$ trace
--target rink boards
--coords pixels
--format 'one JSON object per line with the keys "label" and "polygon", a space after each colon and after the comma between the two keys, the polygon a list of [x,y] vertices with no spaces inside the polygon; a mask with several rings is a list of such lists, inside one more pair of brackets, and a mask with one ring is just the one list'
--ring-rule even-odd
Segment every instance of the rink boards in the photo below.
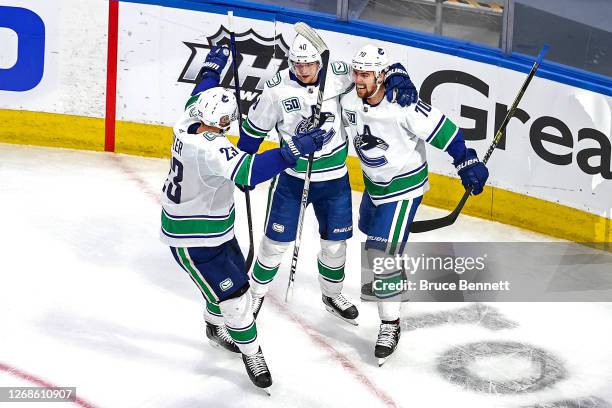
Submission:
{"label": "rink boards", "polygon": [[[109,6],[105,0],[88,1],[87,8],[75,6],[84,2],[65,0],[58,5],[28,0],[11,0],[0,7],[18,7],[24,23],[0,29],[0,41],[13,45],[0,52],[0,125],[0,141],[104,150],[105,137],[114,136],[114,151],[158,157],[167,155],[171,132],[169,128],[180,113],[201,62],[210,46],[227,42],[228,26],[223,7],[190,2],[163,2],[159,5],[119,2],[117,15],[118,27],[109,26]],[[546,62],[526,93],[516,117],[511,120],[503,149],[496,150],[490,161],[491,185],[482,196],[470,200],[467,213],[577,241],[612,241],[610,142],[612,91],[582,85],[553,73],[555,66]],[[332,59],[350,61],[355,51],[367,42],[385,47],[392,60],[406,65],[423,99],[440,108],[462,127],[469,143],[482,157],[524,78],[530,62],[512,65],[500,57],[499,63],[447,47],[367,38],[323,18],[315,19],[312,15],[302,18],[315,26],[330,47]],[[234,26],[241,55],[240,70],[244,109],[249,107],[273,73],[286,65],[285,53],[294,36],[292,23],[301,19],[295,15],[237,8]],[[463,191],[446,154],[429,149],[432,189],[426,194],[425,204],[448,208],[454,205]],[[348,161],[354,189],[363,189],[359,164],[354,154]],[[222,86],[234,86],[228,69],[222,76]],[[106,109],[116,103],[116,121],[109,120]],[[117,54],[107,52],[109,39],[118,41]],[[4,80],[8,71],[17,81]]]}

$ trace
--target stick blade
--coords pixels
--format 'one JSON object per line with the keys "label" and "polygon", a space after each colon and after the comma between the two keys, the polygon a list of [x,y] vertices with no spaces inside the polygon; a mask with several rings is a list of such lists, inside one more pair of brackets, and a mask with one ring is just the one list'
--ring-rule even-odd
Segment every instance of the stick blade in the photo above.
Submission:
{"label": "stick blade", "polygon": [[294,28],[296,32],[304,37],[309,41],[310,41],[320,54],[329,49],[325,43],[315,30],[307,24],[303,22],[298,22],[294,24]]}
{"label": "stick blade", "polygon": [[447,216],[435,219],[416,221],[412,222],[409,227],[409,231],[412,233],[422,233],[442,228],[449,226],[453,224],[457,217],[452,213]]}

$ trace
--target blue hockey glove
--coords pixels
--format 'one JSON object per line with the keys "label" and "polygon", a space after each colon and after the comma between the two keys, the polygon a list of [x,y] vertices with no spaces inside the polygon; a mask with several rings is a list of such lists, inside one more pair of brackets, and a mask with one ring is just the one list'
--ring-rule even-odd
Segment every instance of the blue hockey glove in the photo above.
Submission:
{"label": "blue hockey glove", "polygon": [[206,58],[202,68],[205,71],[211,71],[215,73],[219,76],[223,70],[228,60],[230,52],[228,48],[223,46],[215,46],[211,48],[211,49]]}
{"label": "blue hockey glove", "polygon": [[309,130],[303,133],[298,133],[290,140],[284,143],[282,147],[280,148],[283,159],[288,163],[294,164],[300,156],[304,156],[322,149],[325,131],[319,128],[314,128],[316,129]]}
{"label": "blue hockey glove", "polygon": [[407,72],[401,63],[397,63],[390,66],[385,76],[384,82],[386,97],[389,102],[395,102],[404,107],[410,105],[418,100],[418,93]]}
{"label": "blue hockey glove", "polygon": [[210,52],[207,55],[205,61],[198,74],[196,86],[194,88],[191,95],[195,95],[213,87],[219,86],[220,79],[220,75],[224,68],[229,57],[229,49],[226,47],[218,47],[216,46],[211,48]]}
{"label": "blue hockey glove", "polygon": [[454,160],[453,164],[456,168],[461,179],[463,185],[466,189],[470,187],[472,188],[472,194],[477,195],[482,192],[488,178],[489,174],[487,167],[478,159],[475,149],[467,148],[465,152],[464,156],[458,160]]}

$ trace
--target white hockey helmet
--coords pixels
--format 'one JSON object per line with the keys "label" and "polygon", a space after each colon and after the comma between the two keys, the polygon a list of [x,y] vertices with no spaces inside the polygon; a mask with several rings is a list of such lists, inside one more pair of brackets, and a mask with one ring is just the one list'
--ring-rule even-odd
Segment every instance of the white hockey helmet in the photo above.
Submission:
{"label": "white hockey helmet", "polygon": [[208,126],[219,128],[226,132],[233,121],[238,119],[238,109],[236,99],[233,93],[226,88],[218,87],[214,87],[202,92],[198,98],[196,106],[196,116],[201,122]]}
{"label": "white hockey helmet", "polygon": [[352,60],[352,67],[354,70],[367,71],[373,71],[377,77],[388,68],[389,64],[386,52],[383,47],[377,47],[373,45],[365,45],[356,53]]}
{"label": "white hockey helmet", "polygon": [[291,72],[295,75],[295,70],[294,63],[304,63],[319,62],[319,71],[322,66],[322,61],[321,56],[311,42],[301,35],[299,33],[295,38],[289,50],[289,67]]}

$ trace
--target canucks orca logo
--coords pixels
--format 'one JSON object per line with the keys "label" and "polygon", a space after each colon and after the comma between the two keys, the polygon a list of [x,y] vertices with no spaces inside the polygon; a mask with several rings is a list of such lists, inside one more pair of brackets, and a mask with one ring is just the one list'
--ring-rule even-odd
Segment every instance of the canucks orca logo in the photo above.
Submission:
{"label": "canucks orca logo", "polygon": [[[302,116],[303,118],[298,124],[295,130],[296,133],[303,133],[309,130],[313,122],[315,113],[315,105],[311,105],[311,116],[307,117]],[[323,124],[335,121],[335,115],[330,112],[323,112],[322,110],[320,117],[320,123]],[[328,143],[333,137],[335,135],[335,131],[332,127],[324,136],[323,143],[324,145]]]}
{"label": "canucks orca logo", "polygon": [[378,148],[383,150],[387,150],[389,146],[384,140],[371,134],[370,129],[368,125],[364,125],[364,129],[363,134],[358,134],[354,139],[354,147],[362,163],[370,167],[379,167],[385,165],[387,161],[384,155],[372,158],[368,157],[364,154],[364,151],[369,151],[375,148]]}

